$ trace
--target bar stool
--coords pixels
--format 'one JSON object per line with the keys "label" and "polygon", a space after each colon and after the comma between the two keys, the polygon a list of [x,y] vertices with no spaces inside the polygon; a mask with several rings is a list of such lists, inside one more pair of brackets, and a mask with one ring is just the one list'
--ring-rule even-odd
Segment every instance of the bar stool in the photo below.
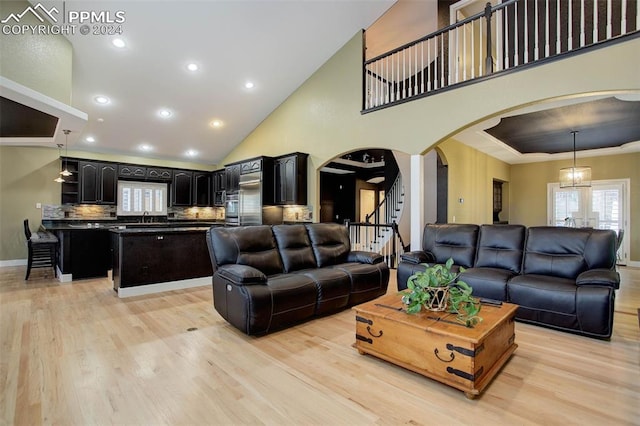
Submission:
{"label": "bar stool", "polygon": [[24,219],[24,230],[27,241],[28,249],[28,262],[25,280],[28,279],[32,268],[54,267],[54,277],[58,276],[55,268],[56,262],[58,239],[53,233],[40,231],[33,234],[30,231],[28,219]]}

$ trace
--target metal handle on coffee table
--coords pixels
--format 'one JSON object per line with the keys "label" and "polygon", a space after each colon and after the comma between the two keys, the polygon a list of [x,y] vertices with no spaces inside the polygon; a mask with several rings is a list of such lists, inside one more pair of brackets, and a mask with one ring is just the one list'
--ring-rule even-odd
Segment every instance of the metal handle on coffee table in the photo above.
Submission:
{"label": "metal handle on coffee table", "polygon": [[438,348],[435,348],[434,351],[435,356],[441,361],[447,363],[452,362],[455,358],[455,354],[452,352],[450,352],[450,359],[444,359],[439,356],[439,352]]}
{"label": "metal handle on coffee table", "polygon": [[377,334],[372,333],[371,328],[370,326],[367,326],[367,330],[369,334],[373,337],[381,337],[383,334],[383,332],[384,331],[380,330],[379,334],[375,335]]}

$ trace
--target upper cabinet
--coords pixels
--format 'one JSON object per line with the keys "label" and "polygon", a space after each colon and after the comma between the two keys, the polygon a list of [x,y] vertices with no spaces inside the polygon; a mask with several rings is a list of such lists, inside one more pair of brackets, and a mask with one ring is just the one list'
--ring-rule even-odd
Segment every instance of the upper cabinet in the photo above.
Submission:
{"label": "upper cabinet", "polygon": [[173,175],[171,192],[172,194],[172,206],[192,206],[192,192],[193,186],[192,184],[193,172],[184,170],[174,170]]}
{"label": "upper cabinet", "polygon": [[212,182],[213,204],[215,206],[219,206],[224,207],[225,205],[226,170],[217,170],[212,173]]}
{"label": "upper cabinet", "polygon": [[63,167],[71,173],[71,175],[64,177],[64,182],[61,183],[61,204],[73,204],[78,202],[79,196],[79,190],[78,161],[66,158],[63,158]]}
{"label": "upper cabinet", "polygon": [[294,153],[288,155],[274,158],[274,192],[275,204],[280,205],[307,205],[307,162],[308,154],[302,153]]}
{"label": "upper cabinet", "polygon": [[207,207],[212,205],[212,174],[209,172],[193,172],[193,204],[196,206]]}
{"label": "upper cabinet", "polygon": [[81,161],[78,163],[79,189],[79,197],[78,202],[86,204],[116,204],[116,194],[117,176],[118,172],[116,164],[111,163],[89,162]]}
{"label": "upper cabinet", "polygon": [[226,167],[226,185],[225,185],[227,193],[237,193],[239,190],[239,186],[241,170],[241,164],[233,164]]}
{"label": "upper cabinet", "polygon": [[144,179],[147,173],[146,167],[142,166],[133,165],[127,164],[119,164],[118,167],[118,177],[122,179]]}
{"label": "upper cabinet", "polygon": [[146,172],[146,176],[147,180],[158,181],[171,181],[173,177],[173,170],[168,168],[147,167]]}

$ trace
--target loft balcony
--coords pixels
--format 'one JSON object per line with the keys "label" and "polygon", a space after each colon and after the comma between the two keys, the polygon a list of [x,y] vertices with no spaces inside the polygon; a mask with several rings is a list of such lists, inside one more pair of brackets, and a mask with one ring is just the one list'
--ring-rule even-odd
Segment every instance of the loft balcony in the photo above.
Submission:
{"label": "loft balcony", "polygon": [[495,5],[487,3],[482,11],[439,30],[363,62],[363,98],[362,113],[367,113],[501,75],[587,51],[639,35],[640,25],[640,0],[508,0]]}

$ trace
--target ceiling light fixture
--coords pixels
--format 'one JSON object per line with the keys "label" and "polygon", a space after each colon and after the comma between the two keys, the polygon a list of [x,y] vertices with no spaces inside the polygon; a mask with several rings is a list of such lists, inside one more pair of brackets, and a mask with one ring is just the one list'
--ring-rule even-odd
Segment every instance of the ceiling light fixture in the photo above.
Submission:
{"label": "ceiling light fixture", "polygon": [[[61,152],[62,144],[57,144],[58,149],[59,153],[60,167],[62,170],[62,163]],[[59,174],[54,181],[58,183],[64,183],[65,181]],[[62,171],[59,173],[62,174]]]}
{"label": "ceiling light fixture", "polygon": [[139,147],[140,150],[147,152],[152,150],[153,149],[151,145],[147,144],[141,144]]}
{"label": "ceiling light fixture", "polygon": [[100,95],[99,95],[95,97],[94,96],[94,101],[99,104],[104,105],[110,103],[110,99],[108,97]]}
{"label": "ceiling light fixture", "polygon": [[574,187],[591,187],[591,168],[587,166],[579,167],[576,166],[576,135],[579,131],[572,131],[570,132],[573,136],[573,167],[564,168],[560,169],[559,178],[561,188]]}
{"label": "ceiling light fixture", "polygon": [[166,109],[163,109],[159,110],[158,115],[162,118],[166,118],[164,119],[171,117],[173,113],[170,110]]}
{"label": "ceiling light fixture", "polygon": [[190,149],[191,150],[187,150],[185,154],[190,157],[194,157],[198,155],[198,152],[196,150]]}
{"label": "ceiling light fixture", "polygon": [[95,142],[95,138],[91,136],[87,136],[85,139],[85,141],[89,143],[93,143]]}
{"label": "ceiling light fixture", "polygon": [[187,65],[187,69],[190,71],[194,72],[198,70],[199,68],[198,64],[194,63],[190,63]]}
{"label": "ceiling light fixture", "polygon": [[116,38],[112,40],[112,43],[115,47],[120,48],[124,48],[126,45],[125,41],[123,39],[119,38]]}
{"label": "ceiling light fixture", "polygon": [[245,83],[245,88],[250,89],[254,88],[254,83],[250,81],[249,81]]}
{"label": "ceiling light fixture", "polygon": [[63,131],[65,135],[65,160],[64,164],[65,164],[64,170],[60,172],[61,175],[67,177],[72,175],[72,173],[68,170],[67,165],[66,159],[68,156],[68,134],[72,132],[71,131],[66,129]]}
{"label": "ceiling light fixture", "polygon": [[216,119],[216,120],[211,121],[210,125],[215,128],[223,127],[221,126],[223,125],[222,121]]}

